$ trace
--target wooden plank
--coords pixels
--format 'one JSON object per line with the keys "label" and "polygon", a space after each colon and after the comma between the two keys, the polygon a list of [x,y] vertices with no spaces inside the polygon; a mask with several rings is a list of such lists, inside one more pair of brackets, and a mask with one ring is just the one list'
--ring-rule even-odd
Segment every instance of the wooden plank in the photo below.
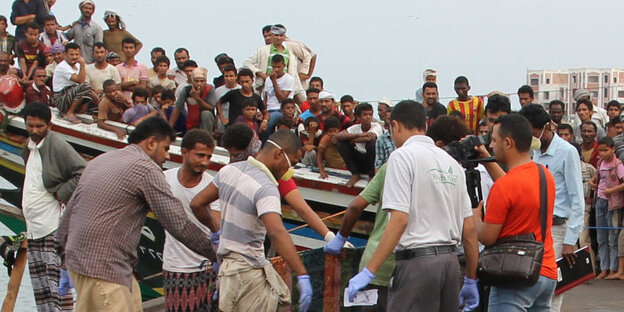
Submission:
{"label": "wooden plank", "polygon": [[21,209],[15,207],[0,203],[0,214],[1,214],[18,219],[24,221],[24,218]]}
{"label": "wooden plank", "polygon": [[27,240],[23,240],[17,254],[15,262],[14,262],[5,299],[2,306],[2,312],[12,312],[14,309],[18,294],[21,283],[27,260]]}

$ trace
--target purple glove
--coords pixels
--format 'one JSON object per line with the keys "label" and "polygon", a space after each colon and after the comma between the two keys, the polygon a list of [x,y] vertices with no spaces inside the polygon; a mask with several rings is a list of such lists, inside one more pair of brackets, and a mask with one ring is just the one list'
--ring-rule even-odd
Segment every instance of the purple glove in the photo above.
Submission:
{"label": "purple glove", "polygon": [[471,311],[479,306],[479,294],[477,285],[478,279],[471,279],[466,276],[464,278],[464,283],[460,291],[459,297],[460,307],[464,307],[463,311]]}
{"label": "purple glove", "polygon": [[313,291],[312,290],[312,286],[310,280],[310,275],[301,275],[297,277],[298,283],[298,287],[300,294],[299,303],[299,307],[300,311],[306,312],[309,308],[311,304]]}
{"label": "purple glove", "polygon": [[70,278],[68,273],[65,269],[61,269],[61,273],[58,290],[60,295],[60,296],[64,296],[68,293],[70,289],[74,288],[73,284]]}
{"label": "purple glove", "polygon": [[333,239],[330,240],[323,248],[325,253],[332,254],[340,254],[341,251],[344,245],[348,238],[343,237],[340,233],[341,232],[338,232]]}
{"label": "purple glove", "polygon": [[349,301],[352,302],[355,300],[355,296],[357,292],[365,287],[375,278],[375,274],[374,274],[367,269],[369,268],[365,268],[350,280],[348,286],[348,291]]}

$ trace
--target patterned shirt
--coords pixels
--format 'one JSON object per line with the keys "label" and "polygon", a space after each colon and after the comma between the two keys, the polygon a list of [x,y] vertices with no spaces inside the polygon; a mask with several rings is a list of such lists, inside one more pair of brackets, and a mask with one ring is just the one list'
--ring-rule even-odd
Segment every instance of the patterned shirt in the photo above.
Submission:
{"label": "patterned shirt", "polygon": [[134,266],[137,262],[137,249],[146,215],[150,208],[165,229],[193,251],[214,261],[215,255],[211,243],[202,235],[196,235],[202,231],[188,219],[180,201],[174,197],[161,169],[139,146],[132,144],[122,149],[111,151],[99,156],[88,163],[71,200],[68,204],[59,229],[59,245],[65,249],[65,262],[69,270],[82,275],[132,287],[131,278]]}
{"label": "patterned shirt", "polygon": [[453,111],[459,111],[464,117],[466,125],[471,129],[472,129],[475,134],[478,133],[478,125],[480,120],[485,117],[484,105],[482,98],[474,96],[470,100],[466,101],[460,101],[457,99],[450,101],[447,107],[447,113],[449,114]]}
{"label": "patterned shirt", "polygon": [[396,149],[396,147],[390,135],[389,130],[381,136],[376,140],[375,168],[375,169],[379,169],[384,163],[386,163],[390,155],[390,153]]}
{"label": "patterned shirt", "polygon": [[229,165],[221,169],[214,178],[212,183],[218,188],[221,210],[221,236],[217,254],[221,258],[231,253],[239,254],[251,265],[257,268],[267,266],[269,263],[264,254],[264,241],[266,234],[266,229],[260,217],[267,213],[277,213],[281,215],[281,202],[276,180],[264,164],[249,156],[247,161],[239,162]]}
{"label": "patterned shirt", "polygon": [[13,36],[7,33],[7,35],[5,39],[0,38],[0,52],[4,52],[8,54],[15,55],[16,53],[16,38]]}
{"label": "patterned shirt", "polygon": [[[283,51],[280,51],[272,44],[271,43],[268,59],[267,71],[265,72],[268,74],[273,71],[272,66],[272,57],[278,54],[282,55],[284,58],[284,63],[286,71],[287,71],[290,57],[290,51],[284,47],[283,46]],[[269,80],[271,79],[266,79]]]}

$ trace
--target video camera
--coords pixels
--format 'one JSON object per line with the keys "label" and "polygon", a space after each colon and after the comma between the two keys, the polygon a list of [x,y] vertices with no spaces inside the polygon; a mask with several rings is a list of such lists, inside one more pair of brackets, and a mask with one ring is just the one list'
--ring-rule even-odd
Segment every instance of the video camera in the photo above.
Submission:
{"label": "video camera", "polygon": [[473,160],[477,160],[479,155],[475,150],[475,146],[476,147],[486,144],[481,136],[471,135],[460,141],[455,141],[448,144],[445,148],[448,154],[458,161],[462,163],[463,166],[466,161]]}

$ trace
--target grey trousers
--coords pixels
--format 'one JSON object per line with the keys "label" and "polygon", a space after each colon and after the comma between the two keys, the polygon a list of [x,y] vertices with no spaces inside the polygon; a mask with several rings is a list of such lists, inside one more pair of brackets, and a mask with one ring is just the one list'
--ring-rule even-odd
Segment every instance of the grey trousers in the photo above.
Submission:
{"label": "grey trousers", "polygon": [[414,312],[418,311],[429,312],[437,311],[444,312],[457,312],[459,308],[459,279],[460,269],[457,254],[447,254],[416,257],[405,260],[397,260],[395,271],[391,280],[388,292],[388,311],[409,311]]}
{"label": "grey trousers", "polygon": [[[214,115],[211,111],[205,110],[201,112],[200,119],[200,123],[199,128],[203,129],[207,131],[212,135],[214,131]],[[191,129],[186,129],[189,130]]]}

